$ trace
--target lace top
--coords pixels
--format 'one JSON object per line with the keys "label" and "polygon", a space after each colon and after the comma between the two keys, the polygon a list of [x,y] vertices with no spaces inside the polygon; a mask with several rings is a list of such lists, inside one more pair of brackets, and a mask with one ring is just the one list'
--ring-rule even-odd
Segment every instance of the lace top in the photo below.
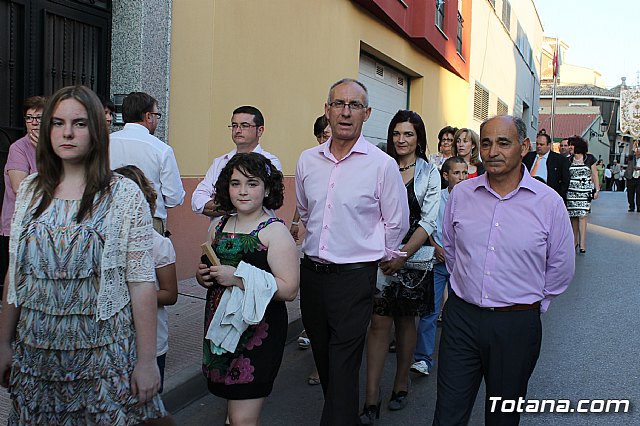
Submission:
{"label": "lace top", "polygon": [[[129,303],[130,298],[127,284],[134,282],[154,282],[155,274],[152,253],[153,239],[150,210],[142,193],[135,183],[118,175],[114,175],[111,184],[111,193],[100,202],[110,204],[101,225],[104,230],[104,244],[100,259],[99,286],[97,299],[96,320],[105,320],[112,317]],[[24,253],[27,238],[30,238],[30,225],[33,220],[33,214],[40,200],[40,195],[35,194],[32,183],[37,174],[33,174],[24,179],[20,186],[16,200],[16,207],[11,229],[10,247],[9,282],[7,297],[7,302],[19,306],[26,301],[16,293],[16,283],[25,272],[22,268],[25,264],[20,260]],[[77,256],[74,268],[63,273],[75,275],[79,278],[98,266],[84,261],[82,256]],[[83,245],[86,241],[83,236],[94,238],[83,225],[84,221],[79,224],[73,224],[74,244]],[[49,275],[55,279],[57,273],[54,265],[37,265],[38,273]],[[98,195],[94,203],[98,203]]]}

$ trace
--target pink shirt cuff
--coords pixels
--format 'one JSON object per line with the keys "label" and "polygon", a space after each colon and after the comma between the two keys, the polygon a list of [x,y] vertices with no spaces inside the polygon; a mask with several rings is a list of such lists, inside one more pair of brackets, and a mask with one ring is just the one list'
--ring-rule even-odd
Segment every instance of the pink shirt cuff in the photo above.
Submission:
{"label": "pink shirt cuff", "polygon": [[399,250],[391,250],[387,248],[385,248],[385,255],[383,259],[381,260],[386,261],[401,257],[407,257],[407,253]]}

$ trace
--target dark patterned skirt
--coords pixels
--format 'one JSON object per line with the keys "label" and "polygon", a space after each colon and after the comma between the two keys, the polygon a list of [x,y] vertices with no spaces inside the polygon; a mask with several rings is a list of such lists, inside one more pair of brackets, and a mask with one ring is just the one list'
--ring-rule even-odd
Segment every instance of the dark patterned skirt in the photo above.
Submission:
{"label": "dark patterned skirt", "polygon": [[381,291],[376,288],[374,296],[374,302],[373,313],[383,316],[422,316],[434,312],[434,288],[433,271],[426,271],[407,269],[401,269],[391,281],[392,282]]}

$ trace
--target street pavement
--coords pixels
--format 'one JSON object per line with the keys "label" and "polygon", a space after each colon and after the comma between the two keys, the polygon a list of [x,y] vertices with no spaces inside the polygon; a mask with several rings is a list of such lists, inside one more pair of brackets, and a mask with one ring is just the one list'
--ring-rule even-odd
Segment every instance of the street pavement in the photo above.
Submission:
{"label": "street pavement", "polygon": [[[640,336],[637,311],[640,304],[638,255],[640,244],[640,213],[627,213],[626,193],[604,192],[594,204],[589,220],[586,255],[577,254],[575,278],[568,291],[551,304],[549,311],[543,317],[543,338],[541,355],[529,385],[528,399],[568,399],[575,405],[579,399],[629,399],[632,405],[629,413],[623,414],[539,414],[523,413],[522,425],[619,425],[640,424],[640,416],[635,408],[640,402],[640,387],[637,363],[640,356]],[[177,304],[169,308],[170,322],[170,349],[167,360],[164,400],[179,425],[220,425],[224,423],[226,401],[209,395],[200,371],[201,343],[203,328],[204,291],[191,279],[179,283],[180,296]],[[323,401],[321,386],[308,386],[305,379],[313,367],[311,352],[297,349],[294,337],[302,330],[298,300],[288,304],[290,324],[289,343],[286,347],[283,363],[272,394],[266,401],[263,413],[263,425],[318,425]],[[384,403],[378,425],[423,425],[431,423],[435,404],[437,368],[429,377],[413,375],[408,407],[398,412],[390,412]],[[395,362],[391,354],[387,360],[381,385],[385,404],[391,392]],[[484,390],[481,387],[470,424],[479,426],[484,421]],[[9,401],[7,392],[0,389],[0,424],[5,424]],[[361,400],[364,393],[364,362],[361,371]]]}

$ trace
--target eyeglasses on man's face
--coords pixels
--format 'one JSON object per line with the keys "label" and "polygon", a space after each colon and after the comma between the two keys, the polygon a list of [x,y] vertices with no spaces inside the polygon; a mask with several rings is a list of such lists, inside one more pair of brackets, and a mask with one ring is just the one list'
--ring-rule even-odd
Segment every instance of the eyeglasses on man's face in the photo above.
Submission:
{"label": "eyeglasses on man's face", "polygon": [[25,122],[30,122],[28,123],[35,122],[41,122],[42,118],[42,115],[35,116],[33,115],[25,115],[24,118]]}
{"label": "eyeglasses on man's face", "polygon": [[162,115],[161,113],[157,112],[149,112],[149,114],[156,116],[158,120],[161,119]]}
{"label": "eyeglasses on man's face", "polygon": [[239,129],[243,131],[249,129],[253,127],[257,127],[257,125],[248,123],[247,122],[244,122],[240,123],[233,123],[227,127],[233,131],[235,131]]}
{"label": "eyeglasses on man's face", "polygon": [[335,100],[329,104],[330,107],[336,110],[340,110],[344,109],[345,106],[349,108],[349,110],[354,111],[360,111],[366,108],[366,106],[359,102],[355,101],[347,103],[342,100]]}

